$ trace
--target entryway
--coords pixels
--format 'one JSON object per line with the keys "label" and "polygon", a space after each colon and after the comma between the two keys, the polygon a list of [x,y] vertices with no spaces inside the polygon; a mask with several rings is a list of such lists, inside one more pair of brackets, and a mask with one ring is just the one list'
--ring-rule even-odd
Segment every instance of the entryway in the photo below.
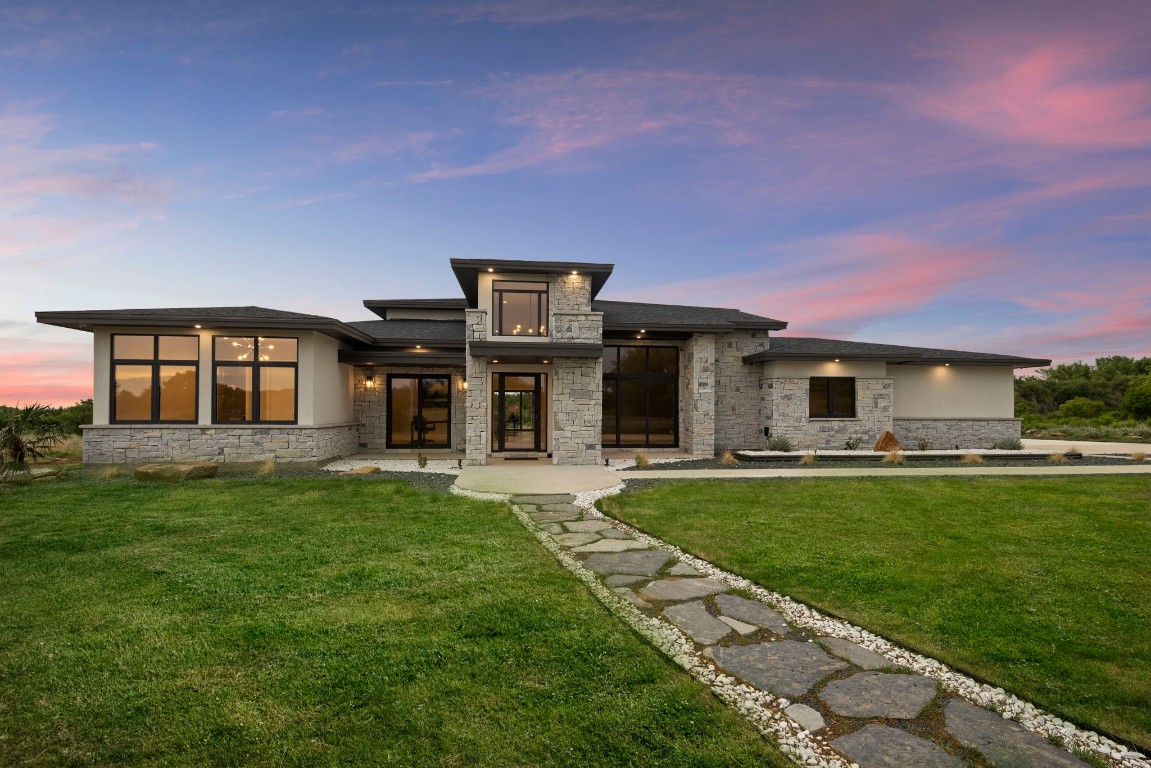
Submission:
{"label": "entryway", "polygon": [[493,453],[516,452],[545,452],[547,439],[543,405],[546,399],[546,374],[536,373],[500,372],[493,374],[492,405],[492,442],[491,449]]}

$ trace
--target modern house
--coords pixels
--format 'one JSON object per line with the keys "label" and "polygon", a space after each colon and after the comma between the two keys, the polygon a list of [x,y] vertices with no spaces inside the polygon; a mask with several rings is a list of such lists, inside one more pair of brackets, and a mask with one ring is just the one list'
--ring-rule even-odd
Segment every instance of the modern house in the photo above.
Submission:
{"label": "modern house", "polygon": [[787,323],[734,309],[606,301],[597,298],[614,268],[611,264],[519,261],[451,260],[462,298],[364,301],[380,320],[346,322],[319,316],[253,307],[37,312],[38,322],[91,332],[94,337],[94,420],[83,429],[85,462],[323,460],[357,453],[462,452],[468,464],[486,464],[490,456],[547,456],[556,464],[599,464],[604,450],[670,449],[710,456],[718,450],[763,448],[769,435],[784,436],[801,448],[840,448],[853,436],[868,446],[887,429],[908,445],[925,439],[937,447],[984,447],[1021,433],[1013,412],[1013,369],[1049,365],[1051,361],[1010,356],[809,338],[771,337]]}

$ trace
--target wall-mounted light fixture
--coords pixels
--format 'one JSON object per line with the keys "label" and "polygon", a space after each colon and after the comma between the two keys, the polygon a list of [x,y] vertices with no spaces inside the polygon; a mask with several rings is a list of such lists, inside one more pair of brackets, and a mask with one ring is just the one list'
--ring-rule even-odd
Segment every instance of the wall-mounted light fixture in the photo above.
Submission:
{"label": "wall-mounted light fixture", "polygon": [[464,392],[468,391],[468,383],[466,379],[461,379],[460,384],[460,390]]}
{"label": "wall-mounted light fixture", "polygon": [[365,379],[364,385],[366,389],[374,389],[376,386],[376,379],[374,374],[369,374]]}

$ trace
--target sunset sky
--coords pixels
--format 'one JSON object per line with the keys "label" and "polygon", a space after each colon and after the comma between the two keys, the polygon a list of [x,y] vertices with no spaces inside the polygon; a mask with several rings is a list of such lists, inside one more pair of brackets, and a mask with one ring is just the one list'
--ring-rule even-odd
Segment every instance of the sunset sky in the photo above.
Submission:
{"label": "sunset sky", "polygon": [[91,395],[91,336],[34,324],[34,311],[253,304],[354,320],[370,318],[362,299],[459,296],[449,257],[612,262],[617,268],[600,298],[736,307],[790,322],[787,333],[1077,360],[1117,354],[1151,356],[1151,2],[1136,1],[790,2],[695,0],[492,0],[488,2],[57,2],[0,7],[0,403],[39,401],[66,404]]}

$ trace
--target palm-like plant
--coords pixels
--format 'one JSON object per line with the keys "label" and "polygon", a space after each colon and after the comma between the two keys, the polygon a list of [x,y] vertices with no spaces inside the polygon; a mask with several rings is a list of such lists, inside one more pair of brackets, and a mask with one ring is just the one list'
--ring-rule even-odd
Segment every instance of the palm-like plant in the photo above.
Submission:
{"label": "palm-like plant", "polygon": [[0,406],[0,478],[18,473],[28,473],[28,461],[45,458],[45,453],[65,437],[66,428],[52,418],[54,410],[46,405],[36,403],[28,405],[12,407]]}

